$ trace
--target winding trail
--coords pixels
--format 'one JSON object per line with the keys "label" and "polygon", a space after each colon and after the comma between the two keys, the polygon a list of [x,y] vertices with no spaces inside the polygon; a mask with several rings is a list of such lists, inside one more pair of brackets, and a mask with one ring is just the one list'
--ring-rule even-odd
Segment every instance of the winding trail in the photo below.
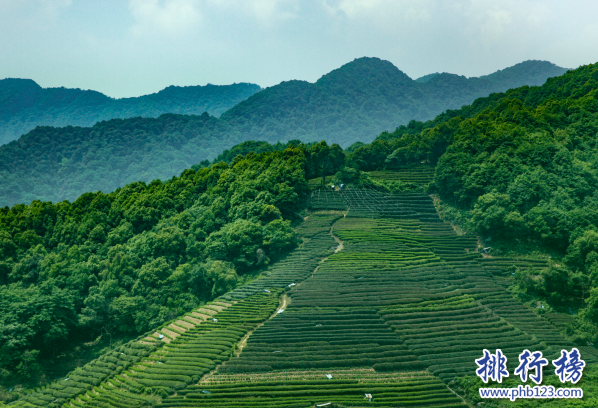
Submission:
{"label": "winding trail", "polygon": [[[333,230],[334,224],[331,225],[329,233],[338,244],[337,248],[335,248],[334,253],[335,254],[339,252],[344,249],[344,245],[342,240],[333,234]],[[320,266],[325,262],[328,260],[329,256],[322,258],[319,263],[313,271],[311,276],[314,276],[317,271],[318,271]]]}
{"label": "winding trail", "polygon": [[284,310],[290,302],[290,296],[289,298],[285,292],[280,297],[279,305],[272,315],[267,319],[263,322],[257,325],[254,329],[250,331],[240,340],[234,353],[237,358],[242,351],[242,349],[246,346],[247,340],[252,333],[277,315],[279,310]]}

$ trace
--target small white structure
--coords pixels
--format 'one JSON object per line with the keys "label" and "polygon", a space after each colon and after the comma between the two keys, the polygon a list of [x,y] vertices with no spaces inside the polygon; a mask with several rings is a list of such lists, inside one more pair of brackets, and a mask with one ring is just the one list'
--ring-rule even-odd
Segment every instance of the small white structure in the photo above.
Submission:
{"label": "small white structure", "polygon": [[271,291],[266,289],[263,289],[263,292],[267,293],[271,293]]}
{"label": "small white structure", "polygon": [[332,379],[333,378],[332,374],[326,374],[326,376],[328,379]]}
{"label": "small white structure", "polygon": [[214,322],[218,322],[218,319],[216,318],[212,318],[213,323]]}
{"label": "small white structure", "polygon": [[279,309],[277,312],[277,314],[279,314],[283,313],[285,309]]}
{"label": "small white structure", "polygon": [[370,403],[371,402],[373,397],[372,398],[372,394],[365,393],[365,398],[363,399],[367,399]]}
{"label": "small white structure", "polygon": [[164,334],[159,334],[158,338],[161,340],[162,339],[165,337]]}
{"label": "small white structure", "polygon": [[292,283],[287,286],[290,287],[296,286],[296,283]]}

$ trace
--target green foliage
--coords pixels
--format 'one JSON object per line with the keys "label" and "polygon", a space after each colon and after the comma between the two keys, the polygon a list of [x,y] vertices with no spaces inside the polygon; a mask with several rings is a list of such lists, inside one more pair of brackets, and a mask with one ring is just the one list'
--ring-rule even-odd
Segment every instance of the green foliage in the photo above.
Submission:
{"label": "green foliage", "polygon": [[234,288],[244,274],[258,269],[287,253],[297,243],[289,219],[301,208],[307,189],[305,180],[306,154],[302,149],[289,149],[239,157],[231,165],[220,163],[197,171],[188,170],[166,182],[132,183],[110,194],[86,193],[72,203],[65,201],[54,204],[39,201],[0,210],[0,368],[23,379],[35,378],[40,372],[39,362],[65,350],[74,341],[88,341],[103,333],[114,335],[144,332]]}
{"label": "green foliage", "polygon": [[263,141],[257,141],[249,140],[233,146],[230,150],[226,149],[213,160],[213,163],[225,162],[230,163],[238,156],[245,156],[250,153],[258,154],[263,152],[280,151],[290,147],[298,147],[302,142],[298,140],[292,140],[286,143],[282,143],[278,142],[272,145],[270,143]]}
{"label": "green foliage", "polygon": [[[444,200],[471,212],[470,226],[483,236],[524,245],[530,243],[564,257],[564,262],[541,272],[527,271],[518,273],[516,283],[521,293],[546,300],[557,309],[581,308],[580,316],[592,325],[598,323],[594,293],[598,283],[598,234],[595,229],[598,224],[598,173],[596,169],[598,122],[598,65],[588,65],[548,81],[544,86],[537,88],[524,87],[476,101],[474,105],[436,119],[437,124],[417,132],[403,134],[389,143],[400,146],[389,155],[386,164],[407,157],[403,153],[405,147],[419,159],[433,162],[439,157],[435,179],[435,189]],[[444,146],[445,151],[440,157],[433,146]]]}
{"label": "green foliage", "polygon": [[[85,192],[96,191],[110,192],[131,182],[166,179],[215,154],[223,146],[218,140],[208,135],[217,122],[216,118],[205,114],[201,116],[163,115],[156,119],[137,118],[124,120],[118,119],[99,123],[90,128],[71,127],[63,128],[39,127],[13,142],[0,148],[0,187],[1,205],[10,205],[40,200],[60,201],[65,199],[74,200]],[[139,217],[150,216],[139,213]]]}
{"label": "green foliage", "polygon": [[376,140],[370,144],[361,146],[357,148],[347,156],[347,162],[348,166],[365,171],[369,171],[378,169],[382,167],[388,155],[392,152],[392,145],[384,140]]}
{"label": "green foliage", "polygon": [[[535,399],[523,398],[513,401],[502,399],[481,399],[479,392],[479,388],[485,387],[490,388],[514,388],[522,385],[519,376],[513,376],[504,379],[501,384],[491,381],[485,385],[480,378],[476,376],[467,376],[455,379],[454,384],[452,388],[465,398],[469,403],[475,406],[479,404],[489,408],[497,408],[506,406],[532,408],[541,407],[549,408],[594,406],[598,403],[597,390],[597,366],[593,364],[585,367],[583,372],[583,376],[576,387],[581,387],[584,391],[584,396],[582,400],[572,399]],[[557,376],[549,372],[545,367],[542,386],[548,386],[552,385],[556,389],[564,387]],[[531,388],[535,385],[530,379],[527,383]]]}
{"label": "green foliage", "polygon": [[322,177],[322,182],[325,183],[325,176],[334,174],[345,165],[345,154],[342,149],[338,144],[333,144],[329,147],[326,142],[322,140],[322,142],[312,144],[309,149],[305,148],[306,160],[306,176],[309,178]]}

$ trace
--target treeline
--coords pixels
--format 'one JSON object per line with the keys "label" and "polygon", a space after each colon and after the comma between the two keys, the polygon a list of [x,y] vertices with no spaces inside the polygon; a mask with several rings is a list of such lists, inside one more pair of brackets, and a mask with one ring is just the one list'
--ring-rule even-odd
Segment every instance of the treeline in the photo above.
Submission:
{"label": "treeline", "polygon": [[413,166],[426,162],[436,165],[435,179],[429,190],[436,193],[455,210],[451,214],[487,240],[489,246],[524,251],[538,249],[562,260],[542,272],[520,272],[515,275],[518,290],[523,298],[543,299],[556,309],[569,313],[579,310],[577,333],[587,340],[597,341],[598,307],[598,100],[598,64],[582,67],[557,78],[549,79],[544,86],[536,88],[524,87],[478,100],[472,106],[446,113],[427,123],[412,122],[391,133],[383,133],[372,144],[357,146],[347,157],[348,165],[364,170]]}
{"label": "treeline", "polygon": [[86,193],[73,202],[35,202],[0,209],[0,381],[24,381],[36,378],[41,372],[40,361],[50,359],[84,341],[90,341],[103,334],[111,336],[142,333],[230,290],[245,280],[249,273],[259,270],[285,254],[297,244],[292,223],[304,206],[307,195],[306,175],[334,174],[344,163],[344,154],[339,146],[320,143],[309,146],[299,144],[285,149],[237,157],[229,164],[222,162],[196,170],[190,169],[166,182],[132,183],[111,193]]}
{"label": "treeline", "polygon": [[[413,119],[427,120],[449,108],[457,108],[491,92],[503,91],[513,86],[542,84],[548,77],[564,73],[564,69],[547,62],[528,61],[485,77],[467,78],[449,74],[440,74],[423,83],[414,81],[389,62],[374,58],[361,58],[348,63],[324,76],[315,83],[288,81],[256,93],[217,118],[209,115],[193,116],[166,114],[156,118],[135,118],[101,122],[90,128],[68,127],[38,127],[15,141],[0,147],[0,206],[31,202],[36,199],[46,201],[74,200],[83,193],[93,191],[109,192],[135,181],[165,180],[205,160],[211,161],[221,152],[247,140],[284,144],[291,139],[317,143],[322,140],[347,146],[355,142],[369,142],[384,129],[392,129]],[[167,100],[194,103],[192,90],[168,88],[147,101],[147,106],[183,113],[198,112],[191,110],[181,110]],[[3,98],[0,90],[0,116],[12,117],[14,106],[37,98],[25,92],[18,98]],[[72,103],[77,106],[80,95],[72,90],[55,90],[56,99],[45,98],[46,104]],[[78,110],[73,117],[95,117]],[[39,105],[39,101],[29,108],[22,106],[22,113]],[[98,95],[85,93],[90,100]],[[68,116],[61,125],[80,122],[68,122]]]}

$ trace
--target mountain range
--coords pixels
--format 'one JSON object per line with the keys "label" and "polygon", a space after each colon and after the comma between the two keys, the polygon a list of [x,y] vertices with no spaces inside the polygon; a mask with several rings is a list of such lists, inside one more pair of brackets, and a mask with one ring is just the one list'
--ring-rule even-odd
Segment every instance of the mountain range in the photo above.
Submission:
{"label": "mountain range", "polygon": [[[17,140],[0,147],[0,205],[30,202],[35,199],[57,201],[65,199],[72,200],[87,191],[111,191],[130,182],[169,178],[205,159],[212,159],[224,150],[244,141],[255,140],[274,142],[298,139],[307,142],[325,140],[330,143],[338,143],[346,147],[358,141],[369,142],[384,130],[393,129],[412,120],[428,120],[445,111],[473,102],[476,98],[522,85],[541,85],[547,78],[562,74],[567,70],[545,61],[527,61],[484,77],[472,78],[445,73],[435,75],[423,81],[413,80],[389,62],[376,58],[359,58],[321,77],[317,82],[287,81],[255,93],[225,112],[218,118],[205,113],[200,116],[194,115],[164,114],[156,118],[115,119],[100,122],[91,127],[37,127]],[[15,118],[28,110],[15,107],[28,105],[22,101],[12,103]],[[249,93],[259,90],[256,85],[240,84]],[[82,93],[81,101],[98,97],[93,93]],[[77,102],[64,105],[77,112]],[[152,112],[159,111],[158,102]],[[64,113],[64,119],[66,124],[69,115]],[[171,106],[183,106],[172,101]],[[8,104],[3,96],[3,107]],[[2,117],[11,116],[5,112]]]}

